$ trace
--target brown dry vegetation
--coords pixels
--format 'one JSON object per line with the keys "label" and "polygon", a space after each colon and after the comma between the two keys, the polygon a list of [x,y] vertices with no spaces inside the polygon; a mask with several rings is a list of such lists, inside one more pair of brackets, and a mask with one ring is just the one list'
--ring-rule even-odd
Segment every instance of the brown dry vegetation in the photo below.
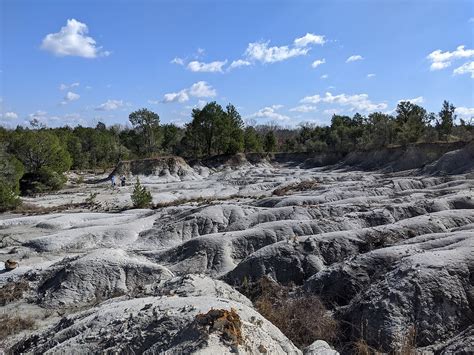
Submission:
{"label": "brown dry vegetation", "polygon": [[5,285],[0,288],[0,306],[4,306],[9,303],[22,298],[24,293],[29,289],[29,284],[25,281],[21,281],[13,283],[9,283]]}
{"label": "brown dry vegetation", "polygon": [[232,307],[230,311],[223,309],[211,309],[205,314],[197,314],[195,319],[197,324],[208,333],[215,331],[220,332],[224,339],[231,342],[235,346],[243,344],[244,341],[242,333],[242,323],[240,317]]}
{"label": "brown dry vegetation", "polygon": [[317,189],[319,185],[318,181],[314,180],[306,180],[308,181],[303,181],[296,183],[289,184],[278,188],[273,191],[273,195],[280,196],[286,195],[291,193],[298,192],[313,190]]}
{"label": "brown dry vegetation", "polygon": [[324,340],[330,342],[336,339],[338,330],[338,324],[328,312],[318,297],[311,295],[298,293],[290,286],[283,286],[265,277],[253,285],[248,285],[241,291],[247,294],[253,301],[257,311],[276,326],[298,347],[303,348],[311,344],[317,340]]}
{"label": "brown dry vegetation", "polygon": [[29,316],[26,317],[6,315],[2,315],[0,318],[0,322],[2,325],[0,328],[0,341],[4,340],[9,336],[24,330],[28,329],[32,329],[35,325],[35,321]]}

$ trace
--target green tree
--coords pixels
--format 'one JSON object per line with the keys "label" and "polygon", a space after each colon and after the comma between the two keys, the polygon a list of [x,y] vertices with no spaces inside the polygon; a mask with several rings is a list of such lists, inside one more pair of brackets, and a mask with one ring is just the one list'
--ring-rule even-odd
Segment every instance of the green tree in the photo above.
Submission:
{"label": "green tree", "polygon": [[260,137],[254,127],[249,126],[245,128],[244,133],[244,146],[245,152],[261,152],[262,150],[262,145]]}
{"label": "green tree", "polygon": [[448,101],[444,100],[441,110],[438,115],[439,116],[439,120],[436,125],[436,128],[440,136],[447,140],[452,131],[456,117],[455,113],[455,109],[456,109],[454,105],[449,103]]}
{"label": "green tree", "polygon": [[129,116],[129,120],[135,129],[139,131],[143,137],[144,149],[145,154],[151,155],[156,149],[159,143],[159,124],[160,120],[159,115],[145,108],[132,112]]}
{"label": "green tree", "polygon": [[243,123],[240,115],[233,105],[229,104],[224,111],[220,105],[215,102],[210,102],[201,109],[197,108],[193,109],[192,114],[192,121],[186,127],[185,139],[189,148],[195,157],[204,154],[208,156],[221,153],[232,154],[243,150],[244,146]]}
{"label": "green tree", "polygon": [[147,208],[151,205],[152,201],[152,197],[150,192],[143,186],[141,184],[138,177],[137,177],[133,192],[132,191],[131,197],[132,203],[134,208]]}
{"label": "green tree", "polygon": [[400,143],[404,144],[416,142],[421,137],[426,126],[429,118],[426,111],[423,107],[419,106],[408,101],[402,101],[397,105],[396,112],[397,113],[396,120],[398,127],[398,133],[397,138]]}
{"label": "green tree", "polygon": [[269,130],[265,135],[264,140],[264,147],[263,147],[265,152],[272,152],[276,150],[276,139],[275,134],[273,130]]}
{"label": "green tree", "polygon": [[26,173],[20,181],[22,193],[28,194],[33,193],[59,189],[66,180],[63,173],[67,171],[71,166],[72,161],[69,154],[56,135],[48,131],[42,130],[37,131],[23,130],[19,130],[14,135],[13,142],[9,148],[16,157],[21,161],[25,168]]}

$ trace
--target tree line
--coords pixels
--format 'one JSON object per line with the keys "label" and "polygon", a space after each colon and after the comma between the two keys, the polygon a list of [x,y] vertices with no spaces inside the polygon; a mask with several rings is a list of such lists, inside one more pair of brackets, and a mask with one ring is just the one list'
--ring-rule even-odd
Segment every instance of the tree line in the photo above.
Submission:
{"label": "tree line", "polygon": [[354,150],[366,150],[413,143],[462,140],[471,140],[474,132],[473,124],[457,118],[454,105],[445,100],[438,114],[428,112],[421,106],[407,101],[399,103],[393,114],[379,112],[363,115],[357,113],[352,116],[333,114],[330,125],[326,126],[303,124],[296,128],[286,128],[273,124],[265,125],[245,124],[236,107],[230,104],[224,108],[216,102],[211,102],[200,108],[194,108],[191,113],[191,121],[183,127],[172,124],[160,124],[160,115],[145,108],[132,112],[129,116],[130,127],[115,125],[107,127],[104,123],[99,122],[96,127],[74,127],[47,128],[34,121],[30,122],[31,127],[18,127],[14,129],[0,128],[0,200],[16,204],[18,193],[31,194],[59,189],[65,181],[64,173],[69,170],[104,169],[113,166],[121,160],[167,155],[177,155],[189,158],[199,158],[221,154],[235,154],[241,152],[267,153],[272,152],[307,152],[322,153],[331,152],[344,154]]}

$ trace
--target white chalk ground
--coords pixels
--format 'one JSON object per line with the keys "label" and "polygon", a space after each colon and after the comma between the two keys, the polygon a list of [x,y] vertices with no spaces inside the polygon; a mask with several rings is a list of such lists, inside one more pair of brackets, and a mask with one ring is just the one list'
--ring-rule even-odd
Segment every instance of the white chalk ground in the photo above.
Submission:
{"label": "white chalk ground", "polygon": [[[334,171],[280,167],[264,164],[217,171],[200,168],[181,179],[175,176],[140,176],[141,183],[151,191],[155,205],[169,203],[168,207],[153,209],[130,209],[133,180],[127,182],[127,186],[111,188],[109,181],[97,184],[71,184],[57,193],[24,199],[26,203],[45,208],[82,203],[92,194],[96,194],[94,209],[81,207],[57,213],[29,216],[10,214],[0,214],[0,286],[26,277],[32,288],[25,300],[9,304],[3,311],[33,315],[37,320],[36,332],[41,333],[57,323],[61,316],[70,315],[77,322],[66,330],[79,335],[65,340],[52,351],[67,352],[74,348],[79,353],[93,350],[102,335],[101,329],[133,314],[134,318],[145,304],[151,304],[170,316],[176,329],[184,326],[179,322],[190,320],[198,312],[205,312],[211,308],[236,307],[244,321],[244,332],[248,337],[248,347],[239,348],[242,353],[253,353],[261,344],[272,353],[299,352],[278,330],[266,321],[262,327],[253,325],[260,316],[252,310],[249,301],[239,294],[232,296],[228,286],[209,286],[212,280],[197,282],[194,291],[176,286],[179,296],[168,286],[167,290],[173,296],[156,295],[160,284],[179,275],[203,273],[215,277],[230,271],[249,255],[267,245],[301,236],[320,235],[350,231],[348,238],[358,239],[374,227],[395,234],[398,228],[419,228],[421,234],[453,231],[457,228],[472,230],[474,225],[474,180],[468,175],[445,177],[418,177],[408,174],[386,175],[377,173]],[[293,192],[286,196],[271,196],[275,188],[306,180],[318,180],[317,190]],[[200,353],[227,353],[231,348],[213,335],[207,347],[193,350]],[[9,258],[19,261],[19,268],[9,272],[4,271],[3,262]],[[325,344],[319,343],[310,348],[312,354],[333,352]],[[183,344],[162,342],[156,349],[182,350]],[[159,280],[142,276],[151,272],[163,275]],[[6,345],[11,345],[26,333],[8,338]],[[80,325],[91,328],[86,335]],[[150,323],[147,315],[142,325]],[[38,286],[43,290],[35,295]]]}

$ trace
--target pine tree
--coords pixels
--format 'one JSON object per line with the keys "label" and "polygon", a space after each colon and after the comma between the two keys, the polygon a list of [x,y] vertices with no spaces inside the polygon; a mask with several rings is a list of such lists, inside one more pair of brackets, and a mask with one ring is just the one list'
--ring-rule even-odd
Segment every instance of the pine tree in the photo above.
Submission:
{"label": "pine tree", "polygon": [[146,208],[150,206],[152,202],[152,197],[150,191],[148,191],[145,187],[141,185],[138,177],[137,176],[136,182],[134,186],[134,189],[131,195],[131,198],[133,205],[134,208]]}

